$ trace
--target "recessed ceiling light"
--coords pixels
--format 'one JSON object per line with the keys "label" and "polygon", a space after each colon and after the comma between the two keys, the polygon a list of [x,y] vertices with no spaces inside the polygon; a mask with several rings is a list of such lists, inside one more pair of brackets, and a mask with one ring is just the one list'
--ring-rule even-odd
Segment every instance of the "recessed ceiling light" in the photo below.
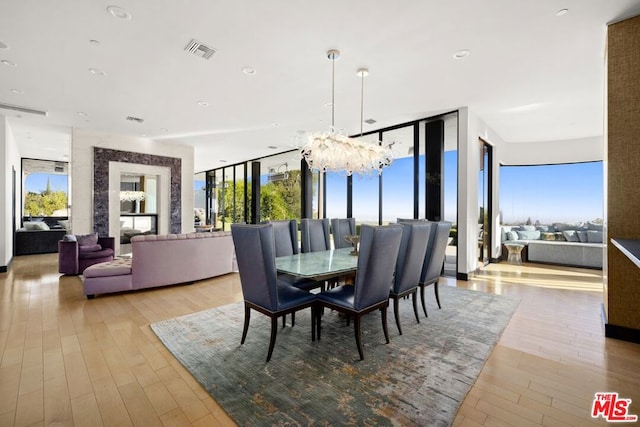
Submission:
{"label": "recessed ceiling light", "polygon": [[2,42],[0,42],[0,50],[5,50],[9,49],[9,46],[6,44]]}
{"label": "recessed ceiling light", "polygon": [[225,163],[228,161],[226,160],[221,159],[220,161],[219,159],[220,162]]}
{"label": "recessed ceiling light", "polygon": [[109,6],[108,8],[107,6],[107,11],[113,16],[119,19],[127,20],[131,20],[132,16],[128,11],[118,6]]}
{"label": "recessed ceiling light", "polygon": [[161,128],[160,131],[163,132],[168,132],[168,129],[164,128]]}
{"label": "recessed ceiling light", "polygon": [[244,67],[243,69],[242,67],[242,72],[247,75],[254,75],[256,74],[256,70],[254,68],[250,67]]}
{"label": "recessed ceiling light", "polygon": [[95,39],[90,39],[89,42],[90,44],[95,45],[99,45],[100,43],[101,42]]}
{"label": "recessed ceiling light", "polygon": [[275,127],[279,127],[280,125],[280,123],[276,122],[272,123],[272,126]]}
{"label": "recessed ceiling light", "polygon": [[9,60],[1,60],[0,62],[5,65],[15,67],[18,65],[14,62]]}
{"label": "recessed ceiling light", "polygon": [[76,115],[83,117],[87,116],[87,113],[81,111],[76,113],[78,114]]}
{"label": "recessed ceiling light", "polygon": [[378,122],[374,119],[370,119],[372,118],[365,120],[365,123],[370,124],[370,125],[375,123]]}
{"label": "recessed ceiling light", "polygon": [[326,108],[330,108],[334,105],[333,104],[332,102],[328,102],[323,105]]}
{"label": "recessed ceiling light", "polygon": [[209,106],[209,103],[205,101],[198,101],[197,104],[198,105],[202,107],[206,107]]}
{"label": "recessed ceiling light", "polygon": [[22,115],[21,114],[17,114],[16,117],[20,119],[22,118]]}
{"label": "recessed ceiling light", "polygon": [[89,72],[95,75],[102,76],[106,75],[106,72],[103,71],[99,69],[93,68],[89,68]]}
{"label": "recessed ceiling light", "polygon": [[23,91],[19,89],[11,89],[11,92],[15,94],[24,94],[24,91]]}
{"label": "recessed ceiling light", "polygon": [[147,137],[147,134],[141,134],[141,137]]}
{"label": "recessed ceiling light", "polygon": [[562,16],[568,13],[569,10],[565,8],[566,9],[561,9],[556,12],[556,16]]}
{"label": "recessed ceiling light", "polygon": [[272,149],[276,149],[279,147],[271,145],[266,148]]}
{"label": "recessed ceiling light", "polygon": [[461,59],[469,55],[470,54],[470,50],[466,49],[462,49],[457,51],[453,54],[453,57],[456,59]]}

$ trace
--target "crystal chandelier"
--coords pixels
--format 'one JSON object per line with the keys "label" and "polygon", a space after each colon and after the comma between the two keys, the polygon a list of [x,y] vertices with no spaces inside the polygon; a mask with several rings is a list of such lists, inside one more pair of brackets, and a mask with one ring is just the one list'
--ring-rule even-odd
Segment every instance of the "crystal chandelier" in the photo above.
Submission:
{"label": "crystal chandelier", "polygon": [[143,191],[120,191],[120,201],[141,201],[145,200],[146,196],[145,192]]}
{"label": "crystal chandelier", "polygon": [[[301,157],[305,159],[310,169],[318,169],[324,172],[329,171],[344,171],[347,175],[358,174],[367,174],[375,170],[380,174],[383,168],[391,164],[393,156],[389,146],[366,142],[361,139],[354,139],[335,131],[335,60],[340,57],[340,52],[336,50],[329,50],[326,55],[332,62],[332,117],[331,126],[328,132],[309,134],[308,142],[300,151]],[[361,79],[361,101],[360,134],[362,137],[364,93],[364,77],[368,75],[368,69],[362,68],[357,71]]]}

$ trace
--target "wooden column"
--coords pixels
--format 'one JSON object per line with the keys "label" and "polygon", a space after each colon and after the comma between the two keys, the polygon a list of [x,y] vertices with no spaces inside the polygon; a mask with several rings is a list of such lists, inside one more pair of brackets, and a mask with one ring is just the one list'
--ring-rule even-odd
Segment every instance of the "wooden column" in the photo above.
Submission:
{"label": "wooden column", "polygon": [[[608,26],[607,55],[607,123],[606,142],[607,151],[606,225],[606,239],[640,239],[640,80],[639,76],[640,64],[640,15]],[[605,287],[604,306],[607,319],[605,329],[606,336],[640,343],[640,269],[615,246],[608,242],[606,249],[607,261],[604,269]]]}

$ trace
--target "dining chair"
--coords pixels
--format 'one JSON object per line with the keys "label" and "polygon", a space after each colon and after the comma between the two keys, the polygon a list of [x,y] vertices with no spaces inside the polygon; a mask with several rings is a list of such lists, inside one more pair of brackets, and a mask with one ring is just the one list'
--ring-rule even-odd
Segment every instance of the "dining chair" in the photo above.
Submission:
{"label": "dining chair", "polygon": [[301,247],[303,253],[330,250],[331,248],[330,233],[330,223],[329,219],[313,219],[303,218],[301,221]]}
{"label": "dining chair", "polygon": [[[294,255],[299,253],[298,232],[297,220],[294,219],[290,220],[276,220],[268,221],[264,222],[273,226],[275,248],[275,256],[277,257]],[[324,288],[324,282],[320,282],[313,280],[304,278],[300,278],[286,274],[278,274],[278,279],[287,284],[307,291],[318,288]],[[282,321],[283,329],[286,324],[286,316],[283,316]],[[292,314],[292,326],[295,326],[295,314]]]}
{"label": "dining chair", "polygon": [[346,241],[344,237],[347,235],[353,235],[357,234],[355,218],[332,218],[331,221],[331,229],[333,237],[333,244],[335,249],[345,248],[352,247],[352,244]]}
{"label": "dining chair", "polygon": [[424,296],[426,286],[433,284],[436,301],[439,309],[441,308],[438,285],[444,262],[446,249],[451,227],[451,223],[446,221],[441,221],[437,222],[432,222],[430,236],[420,280],[420,294],[422,307],[425,315],[428,317]]}
{"label": "dining chair", "polygon": [[275,249],[274,228],[272,224],[249,225],[232,224],[231,228],[232,236],[235,248],[244,302],[245,314],[241,345],[245,342],[249,326],[251,309],[270,317],[271,321],[271,332],[268,352],[266,362],[270,361],[275,343],[277,332],[277,318],[310,307],[312,318],[312,341],[315,341],[315,306],[316,295],[279,281],[277,277],[275,263]]}
{"label": "dining chair", "polygon": [[296,219],[290,220],[280,220],[268,221],[264,223],[273,224],[273,228],[275,243],[275,255],[276,257],[293,255],[299,253],[298,234],[298,228]]}
{"label": "dining chair", "polygon": [[394,303],[394,314],[397,327],[400,335],[402,335],[402,331],[399,314],[399,300],[411,294],[414,313],[417,323],[420,323],[418,315],[417,300],[417,294],[431,227],[431,223],[419,223],[401,224],[402,228],[402,237],[395,270],[395,274],[392,287],[391,286],[390,296]]}
{"label": "dining chair", "polygon": [[318,307],[316,311],[316,319],[317,336],[320,340],[322,307],[326,307],[354,317],[355,338],[358,349],[360,360],[364,360],[363,348],[361,338],[361,316],[376,310],[381,312],[383,332],[387,343],[389,343],[389,338],[387,324],[387,310],[389,303],[389,293],[392,282],[402,235],[402,227],[397,225],[381,226],[362,225],[361,230],[360,250],[354,286],[345,285],[321,292],[317,295]]}

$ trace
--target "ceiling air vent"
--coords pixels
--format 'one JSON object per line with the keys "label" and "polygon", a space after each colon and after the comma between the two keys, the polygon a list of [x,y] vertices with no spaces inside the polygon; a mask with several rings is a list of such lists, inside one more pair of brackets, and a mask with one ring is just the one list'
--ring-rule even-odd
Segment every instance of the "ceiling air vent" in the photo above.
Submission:
{"label": "ceiling air vent", "polygon": [[42,111],[24,107],[8,104],[0,103],[0,109],[5,109],[12,110],[24,113],[36,114],[37,115],[47,116],[49,114],[45,111]]}
{"label": "ceiling air vent", "polygon": [[125,120],[137,122],[137,123],[141,123],[145,120],[137,117],[129,116],[125,118],[127,119]]}
{"label": "ceiling air vent", "polygon": [[210,59],[213,55],[215,53],[215,49],[209,47],[194,39],[192,39],[185,48],[185,50],[197,56],[201,57],[205,59]]}

